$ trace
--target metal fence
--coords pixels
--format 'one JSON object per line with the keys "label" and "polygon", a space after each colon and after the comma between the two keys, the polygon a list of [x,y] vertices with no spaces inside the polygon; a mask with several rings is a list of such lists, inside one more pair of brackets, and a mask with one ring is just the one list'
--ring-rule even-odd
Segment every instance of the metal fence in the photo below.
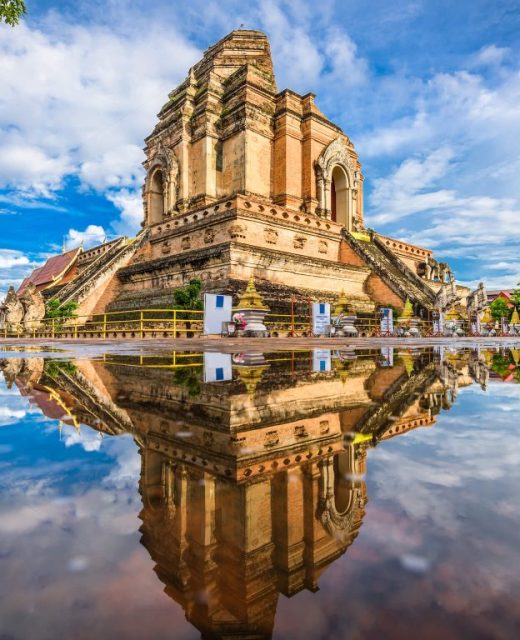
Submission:
{"label": "metal fence", "polygon": [[[88,316],[76,316],[69,318],[50,318],[28,327],[21,325],[0,327],[0,337],[9,338],[25,337],[38,338],[86,339],[141,338],[170,338],[195,337],[203,334],[203,310],[142,309],[110,312]],[[457,322],[457,334],[444,331],[439,333],[437,324],[430,320],[419,320],[412,323],[394,322],[394,330],[390,333],[381,329],[381,320],[378,315],[358,317],[354,323],[358,337],[406,337],[414,332],[410,332],[411,324],[415,324],[421,337],[450,337],[454,335],[464,335],[471,336],[486,335],[509,336],[513,334],[502,326],[490,334],[491,326],[484,328],[480,335],[469,322]],[[270,335],[274,337],[312,336],[312,319],[309,312],[305,314],[292,312],[288,314],[271,313],[267,314],[264,321]],[[327,336],[341,335],[341,331],[332,324],[326,330]]]}

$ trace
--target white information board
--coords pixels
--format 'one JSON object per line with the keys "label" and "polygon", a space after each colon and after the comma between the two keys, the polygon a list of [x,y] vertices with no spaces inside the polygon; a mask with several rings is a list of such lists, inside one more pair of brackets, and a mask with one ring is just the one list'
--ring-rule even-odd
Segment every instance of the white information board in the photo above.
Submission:
{"label": "white information board", "polygon": [[388,367],[394,367],[394,351],[393,347],[385,347],[381,349],[381,366]]}
{"label": "white information board", "polygon": [[313,371],[325,372],[331,370],[331,350],[315,349],[313,351]]}
{"label": "white information board", "polygon": [[231,354],[204,352],[204,382],[214,382],[232,380],[232,373]]}
{"label": "white information board", "polygon": [[204,296],[204,335],[222,333],[222,323],[231,321],[232,317],[232,296],[207,293]]}
{"label": "white information board", "polygon": [[433,329],[435,334],[441,334],[441,336],[444,332],[444,316],[443,312],[439,312],[439,316],[437,320],[434,321],[433,325]]}
{"label": "white information board", "polygon": [[381,322],[380,329],[382,335],[388,335],[393,334],[394,330],[393,317],[393,308],[381,308]]}
{"label": "white information board", "polygon": [[326,335],[327,327],[331,324],[330,303],[318,303],[312,303],[312,317],[313,335]]}

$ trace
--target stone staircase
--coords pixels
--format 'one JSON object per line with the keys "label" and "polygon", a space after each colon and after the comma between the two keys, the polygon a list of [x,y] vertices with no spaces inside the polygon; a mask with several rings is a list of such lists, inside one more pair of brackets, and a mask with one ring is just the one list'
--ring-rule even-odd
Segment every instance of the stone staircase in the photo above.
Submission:
{"label": "stone staircase", "polygon": [[407,409],[439,379],[439,369],[437,363],[429,363],[422,370],[414,372],[413,377],[405,373],[387,390],[381,403],[375,404],[372,409],[367,412],[356,426],[356,431],[365,434],[371,434],[377,437],[383,434],[390,421],[396,417],[404,414]]}
{"label": "stone staircase", "polygon": [[397,295],[403,299],[409,298],[412,303],[426,309],[430,309],[434,306],[435,294],[424,281],[392,253],[377,237],[373,237],[369,240],[362,240],[355,237],[344,229],[343,238],[349,245]]}
{"label": "stone staircase", "polygon": [[143,230],[133,239],[129,241],[124,237],[117,242],[107,251],[92,262],[73,280],[58,291],[52,298],[59,300],[60,306],[72,301],[80,303],[97,287],[120,267],[127,263],[130,258],[144,243],[148,235],[148,230]]}
{"label": "stone staircase", "polygon": [[134,432],[134,427],[126,412],[122,410],[103,394],[79,371],[72,372],[60,370],[53,378],[53,383],[58,385],[60,389],[73,396],[85,411],[100,421],[99,428],[105,433],[112,435],[117,435]]}

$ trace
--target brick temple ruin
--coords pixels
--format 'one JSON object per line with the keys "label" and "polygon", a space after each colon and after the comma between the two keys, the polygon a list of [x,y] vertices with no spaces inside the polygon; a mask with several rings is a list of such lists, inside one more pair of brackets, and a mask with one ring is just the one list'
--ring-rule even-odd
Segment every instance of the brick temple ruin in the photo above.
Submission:
{"label": "brick temple ruin", "polygon": [[82,316],[115,310],[170,307],[173,291],[195,277],[202,279],[204,291],[236,294],[243,291],[251,275],[270,309],[282,310],[290,298],[335,302],[343,291],[355,313],[371,313],[380,305],[391,305],[401,310],[408,298],[422,317],[436,306],[439,295],[458,303],[469,291],[457,285],[448,264],[437,262],[429,249],[383,236],[364,227],[363,172],[353,143],[346,134],[317,108],[312,92],[302,96],[289,89],[277,91],[268,37],[259,31],[236,30],[209,48],[159,111],[157,124],[145,142],[146,176],[143,188],[143,229],[134,239],[118,238],[88,250],[70,251],[25,279],[20,294],[31,284],[48,300],[54,299],[63,304],[75,300]]}

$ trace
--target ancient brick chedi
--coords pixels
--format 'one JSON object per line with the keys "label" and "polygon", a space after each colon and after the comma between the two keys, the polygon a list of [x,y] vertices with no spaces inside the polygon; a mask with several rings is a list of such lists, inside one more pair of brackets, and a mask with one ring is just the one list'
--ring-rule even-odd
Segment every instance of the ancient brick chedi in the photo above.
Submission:
{"label": "ancient brick chedi", "polygon": [[242,293],[251,275],[271,309],[294,295],[301,299],[311,298],[335,302],[342,291],[357,312],[371,312],[379,304],[391,304],[402,308],[408,297],[418,310],[434,308],[438,291],[449,286],[454,297],[458,291],[448,266],[435,261],[430,250],[365,231],[363,213],[363,173],[353,142],[318,109],[311,93],[302,96],[290,90],[277,91],[268,39],[259,31],[237,30],[207,49],[201,61],[191,68],[184,82],[172,91],[158,115],[158,121],[145,146],[146,177],[143,188],[143,230],[136,240],[105,245],[99,257],[78,266],[78,284],[68,282],[65,296],[61,296],[56,283],[51,294],[65,300],[76,299],[83,312],[170,305],[172,291],[196,276],[202,279],[205,291]]}

